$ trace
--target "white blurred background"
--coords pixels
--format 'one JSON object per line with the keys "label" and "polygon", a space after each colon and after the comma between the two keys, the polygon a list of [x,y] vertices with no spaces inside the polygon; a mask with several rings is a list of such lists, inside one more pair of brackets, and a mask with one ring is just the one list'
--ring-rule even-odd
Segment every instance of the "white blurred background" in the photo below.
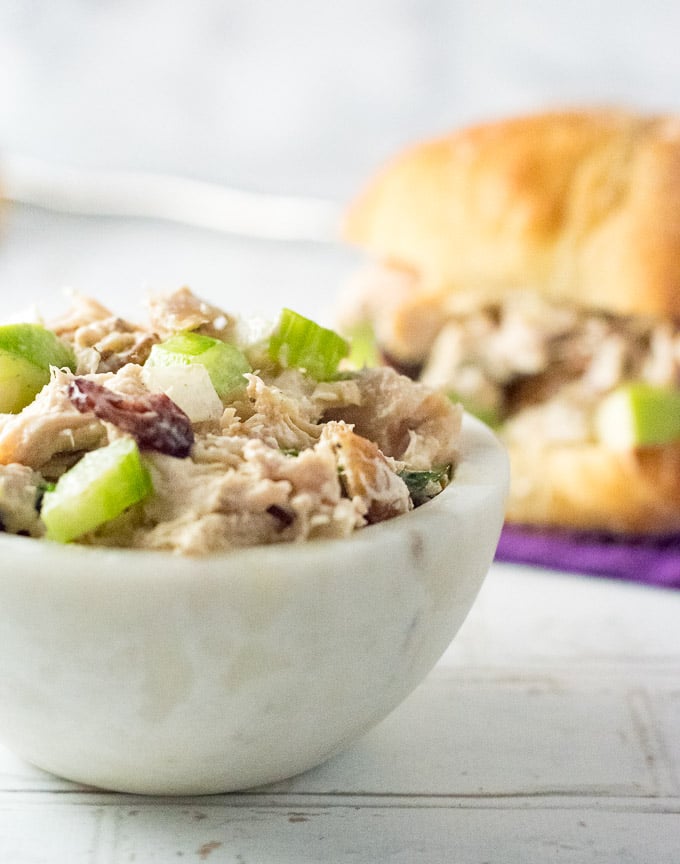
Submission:
{"label": "white blurred background", "polygon": [[[517,0],[511,4],[481,0],[345,0],[341,3],[259,0],[124,0],[102,4],[77,0],[0,0],[0,154],[19,154],[79,168],[163,172],[279,195],[320,197],[342,208],[377,166],[403,145],[472,121],[547,107],[604,103],[667,111],[680,110],[680,5],[660,0],[574,0],[564,3]],[[280,301],[323,316],[358,256],[342,247],[311,243],[266,243],[156,222],[57,215],[31,207],[10,207],[0,246],[0,292],[13,302],[56,297],[65,285],[129,306],[146,290],[167,290],[186,282],[200,292],[249,311]]]}

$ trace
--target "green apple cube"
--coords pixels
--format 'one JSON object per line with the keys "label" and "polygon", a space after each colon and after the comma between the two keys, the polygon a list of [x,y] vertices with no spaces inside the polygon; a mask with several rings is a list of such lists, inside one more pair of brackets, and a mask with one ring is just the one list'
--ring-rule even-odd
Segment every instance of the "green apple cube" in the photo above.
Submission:
{"label": "green apple cube", "polygon": [[0,413],[17,413],[32,401],[45,384],[50,381],[50,366],[75,368],[75,357],[72,350],[51,331],[37,324],[21,323],[0,326]]}
{"label": "green apple cube", "polygon": [[374,329],[370,322],[362,321],[354,326],[346,332],[350,345],[350,350],[347,360],[353,368],[360,369],[366,367],[373,367],[379,365],[381,361],[380,353],[377,342]]}
{"label": "green apple cube", "polygon": [[598,439],[610,447],[617,449],[626,449],[664,444],[680,438],[680,391],[670,388],[654,386],[640,382],[635,382],[621,386],[604,398],[595,415],[595,429]]}
{"label": "green apple cube", "polygon": [[350,354],[350,344],[334,331],[323,327],[311,320],[289,309],[283,309],[278,325],[270,337],[269,346],[270,357],[283,366],[302,369],[318,381],[328,380],[336,373],[340,360]]}
{"label": "green apple cube", "polygon": [[199,364],[205,368],[220,399],[224,399],[245,386],[246,382],[243,375],[252,371],[250,364],[244,355],[236,346],[211,337],[192,332],[186,332],[177,334],[160,343],[154,345],[145,366],[150,367],[163,367]]}
{"label": "green apple cube", "polygon": [[117,439],[107,446],[86,453],[77,464],[60,477],[54,489],[44,494],[40,516],[46,528],[46,538],[65,543],[75,539],[95,529],[118,516],[129,507],[147,497],[153,490],[150,475],[141,458],[137,443],[131,438],[126,437]]}
{"label": "green apple cube", "polygon": [[224,411],[224,407],[212,383],[207,369],[199,363],[188,365],[158,366],[145,366],[143,373],[144,383],[151,392],[164,393],[195,423],[211,420],[219,420]]}

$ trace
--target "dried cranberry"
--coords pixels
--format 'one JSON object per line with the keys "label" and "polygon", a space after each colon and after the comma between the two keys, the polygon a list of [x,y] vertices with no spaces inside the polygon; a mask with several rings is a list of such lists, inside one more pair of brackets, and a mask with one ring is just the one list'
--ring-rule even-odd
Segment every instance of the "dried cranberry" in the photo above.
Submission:
{"label": "dried cranberry", "polygon": [[295,515],[289,510],[278,505],[274,504],[267,508],[267,512],[279,522],[282,529],[291,525],[295,520]]}
{"label": "dried cranberry", "polygon": [[194,442],[194,432],[189,417],[165,394],[150,394],[133,398],[124,396],[87,379],[78,377],[68,384],[68,396],[73,405],[82,413],[92,412],[99,418],[109,422],[132,436],[141,449],[150,449],[172,456],[183,458],[188,457]]}

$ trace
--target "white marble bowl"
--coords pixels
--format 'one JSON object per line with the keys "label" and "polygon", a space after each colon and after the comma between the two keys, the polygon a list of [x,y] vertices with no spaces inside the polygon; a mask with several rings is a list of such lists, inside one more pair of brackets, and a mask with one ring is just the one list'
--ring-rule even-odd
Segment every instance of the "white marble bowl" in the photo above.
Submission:
{"label": "white marble bowl", "polygon": [[508,478],[506,455],[486,427],[466,416],[461,461],[454,481],[438,498],[411,513],[360,531],[351,539],[254,548],[199,560],[154,553],[64,546],[18,537],[0,535],[0,736],[10,748],[34,764],[63,777],[106,789],[153,794],[219,793],[280,780],[320,763],[382,719],[415,688],[437,661],[466,617],[491,563],[501,529]]}

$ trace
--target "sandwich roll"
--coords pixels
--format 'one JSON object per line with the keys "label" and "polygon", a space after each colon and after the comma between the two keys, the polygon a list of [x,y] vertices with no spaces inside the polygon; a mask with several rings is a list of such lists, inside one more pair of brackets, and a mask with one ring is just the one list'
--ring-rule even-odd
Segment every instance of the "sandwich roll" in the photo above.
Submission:
{"label": "sandwich roll", "polygon": [[[482,124],[413,146],[385,165],[350,206],[345,223],[345,238],[367,251],[371,264],[355,278],[342,317],[347,327],[360,320],[371,324],[382,355],[393,365],[442,389],[495,427],[511,455],[512,481],[507,520],[515,523],[625,533],[661,534],[680,531],[680,422],[668,422],[668,412],[677,412],[680,392],[680,117],[643,115],[620,110],[575,110],[539,114]],[[654,399],[627,398],[627,387],[654,387]],[[622,391],[619,413],[601,411],[602,403]],[[628,423],[631,433],[623,437],[611,424]],[[650,438],[639,430],[662,429]]]}

